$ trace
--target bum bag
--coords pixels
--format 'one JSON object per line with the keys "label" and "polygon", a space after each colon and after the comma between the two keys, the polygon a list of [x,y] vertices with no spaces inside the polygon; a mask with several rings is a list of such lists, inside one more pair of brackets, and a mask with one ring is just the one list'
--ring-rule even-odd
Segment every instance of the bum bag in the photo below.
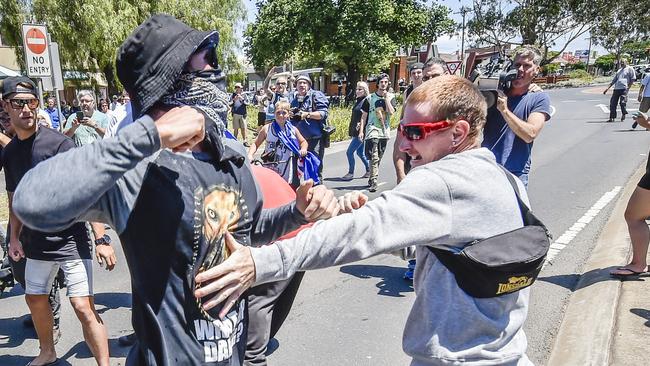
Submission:
{"label": "bum bag", "polygon": [[515,292],[532,285],[540,272],[550,246],[551,236],[542,222],[536,218],[520,198],[518,187],[510,173],[504,170],[507,177],[515,192],[524,226],[518,229],[484,239],[471,242],[459,252],[432,247],[428,247],[448,270],[453,273],[460,288],[469,295],[476,298],[492,298]]}

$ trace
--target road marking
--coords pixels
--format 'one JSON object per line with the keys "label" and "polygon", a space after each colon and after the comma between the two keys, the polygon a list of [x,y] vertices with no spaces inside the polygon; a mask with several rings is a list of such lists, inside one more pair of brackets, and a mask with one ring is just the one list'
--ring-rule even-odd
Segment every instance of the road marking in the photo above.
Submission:
{"label": "road marking", "polygon": [[612,201],[621,190],[622,186],[615,186],[611,191],[607,192],[592,206],[587,211],[587,212],[559,237],[551,244],[544,266],[553,260],[565,247],[569,245],[574,238],[597,216],[604,207]]}
{"label": "road marking", "polygon": [[551,117],[556,113],[556,109],[555,107],[551,105],[550,107],[551,109]]}
{"label": "road marking", "polygon": [[[607,114],[611,113],[610,112],[609,106],[604,104],[597,104],[596,107],[600,107],[603,112]],[[628,112],[631,112],[638,111],[638,109],[630,108],[626,108]]]}
{"label": "road marking", "polygon": [[599,102],[602,100],[598,99],[590,99],[592,100],[587,100],[587,102]]}
{"label": "road marking", "polygon": [[565,100],[560,102],[564,103],[574,103],[578,101],[575,100]]}

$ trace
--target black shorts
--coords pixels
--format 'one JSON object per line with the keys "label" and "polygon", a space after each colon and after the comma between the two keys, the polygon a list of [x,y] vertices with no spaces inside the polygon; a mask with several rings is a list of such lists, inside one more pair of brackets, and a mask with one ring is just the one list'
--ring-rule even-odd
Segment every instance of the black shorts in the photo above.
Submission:
{"label": "black shorts", "polygon": [[266,113],[264,112],[258,112],[258,116],[257,123],[258,126],[264,126],[266,122]]}

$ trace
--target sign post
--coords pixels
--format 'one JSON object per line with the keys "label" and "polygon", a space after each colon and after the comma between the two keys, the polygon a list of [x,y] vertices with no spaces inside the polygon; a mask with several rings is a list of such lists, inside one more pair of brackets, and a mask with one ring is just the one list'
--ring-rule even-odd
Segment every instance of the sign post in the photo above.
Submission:
{"label": "sign post", "polygon": [[[22,24],[23,47],[25,54],[25,58],[27,69],[27,76],[33,78],[43,78],[52,76],[47,35],[47,27],[43,25],[29,24]],[[39,79],[39,99],[42,106],[43,104],[43,81]]]}

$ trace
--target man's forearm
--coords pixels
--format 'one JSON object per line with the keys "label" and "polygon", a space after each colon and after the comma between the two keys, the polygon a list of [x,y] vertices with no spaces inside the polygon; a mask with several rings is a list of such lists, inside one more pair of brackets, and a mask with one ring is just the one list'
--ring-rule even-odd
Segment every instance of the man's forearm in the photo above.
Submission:
{"label": "man's forearm", "polygon": [[[18,218],[28,226],[42,231],[53,232],[67,228],[77,221],[102,221],[107,220],[103,212],[93,205],[110,204],[114,209],[110,218],[118,229],[123,228],[125,218],[119,215],[121,211],[115,207],[133,204],[143,175],[139,170],[134,170],[133,179],[126,182],[118,182],[125,174],[135,168],[137,164],[160,148],[158,133],[152,120],[147,117],[122,129],[121,133],[110,139],[102,140],[64,152],[40,163],[25,174],[14,196],[13,209]],[[128,191],[130,195],[124,197],[107,195],[110,189],[111,193]],[[57,185],[43,185],[42,181],[55,181]]]}
{"label": "man's forearm", "polygon": [[510,110],[506,109],[507,110],[501,111],[501,113],[511,130],[520,138],[526,142],[531,143],[537,136],[537,132],[535,128],[530,124],[520,119]]}
{"label": "man's forearm", "polygon": [[268,244],[274,241],[280,237],[292,231],[297,229],[302,225],[309,223],[297,209],[294,202],[280,207],[269,209],[263,209],[259,218],[256,222],[251,233],[251,239],[252,245],[257,246]]}
{"label": "man's forearm", "polygon": [[399,134],[395,140],[393,150],[393,161],[395,169],[397,182],[399,184],[404,178],[406,174],[405,171],[405,164],[406,154],[399,150],[400,139]]}
{"label": "man's forearm", "polygon": [[68,137],[72,138],[73,137],[78,126],[74,126],[63,130],[63,134],[67,136]]}

